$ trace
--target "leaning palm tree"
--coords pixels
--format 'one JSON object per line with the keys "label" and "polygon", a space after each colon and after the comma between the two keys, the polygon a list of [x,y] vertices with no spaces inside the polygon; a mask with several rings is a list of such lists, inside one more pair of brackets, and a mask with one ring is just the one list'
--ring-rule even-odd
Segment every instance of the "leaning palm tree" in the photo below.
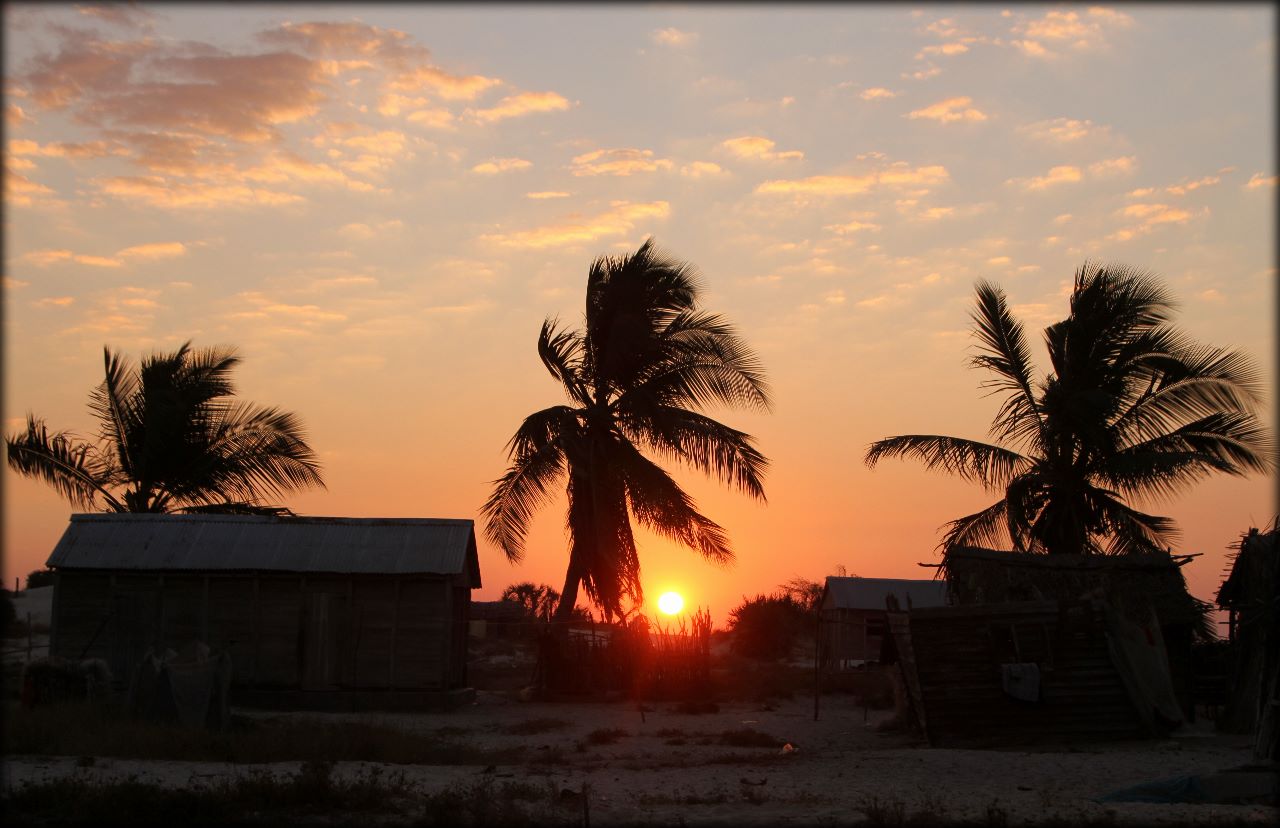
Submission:
{"label": "leaning palm tree", "polygon": [[511,464],[485,504],[486,536],[514,562],[521,560],[529,521],[562,479],[567,478],[569,561],[556,618],[568,618],[574,609],[580,585],[608,619],[622,615],[622,598],[641,602],[640,565],[631,520],[719,562],[731,561],[733,553],[724,529],[698,511],[692,498],[645,452],[701,470],[763,501],[762,477],[768,463],[748,435],[720,423],[698,410],[712,404],[738,405],[757,410],[769,409],[768,389],[757,359],[724,318],[698,309],[698,286],[693,267],[661,256],[648,239],[632,256],[598,258],[589,268],[584,329],[564,331],[554,319],[544,321],[537,345],[542,362],[568,395],[569,404],[549,407],[526,418],[507,446]]}
{"label": "leaning palm tree", "polygon": [[898,436],[872,443],[865,458],[869,467],[886,457],[903,456],[979,483],[1003,496],[988,508],[948,523],[942,549],[1010,543],[1015,550],[1052,553],[1129,553],[1169,547],[1178,532],[1171,519],[1138,511],[1133,501],[1171,495],[1216,471],[1236,475],[1269,470],[1273,464],[1271,441],[1255,414],[1261,398],[1257,370],[1239,352],[1197,344],[1169,323],[1174,303],[1152,274],[1125,267],[1087,263],[1076,274],[1069,315],[1043,332],[1053,371],[1037,383],[1022,326],[1011,314],[1003,291],[988,283],[978,283],[975,321],[979,352],[970,363],[993,373],[983,386],[1006,396],[990,430],[996,444],[931,434]]}
{"label": "leaning palm tree", "polygon": [[116,512],[192,512],[288,513],[287,509],[265,503],[287,492],[323,484],[318,464],[298,418],[292,413],[234,401],[230,373],[239,360],[230,348],[193,350],[188,342],[173,353],[148,356],[136,369],[119,355],[104,348],[105,379],[90,396],[90,409],[101,424],[97,441],[87,441],[65,431],[51,434],[43,421],[29,414],[26,431],[6,436],[8,463],[17,473],[46,481],[76,507]]}

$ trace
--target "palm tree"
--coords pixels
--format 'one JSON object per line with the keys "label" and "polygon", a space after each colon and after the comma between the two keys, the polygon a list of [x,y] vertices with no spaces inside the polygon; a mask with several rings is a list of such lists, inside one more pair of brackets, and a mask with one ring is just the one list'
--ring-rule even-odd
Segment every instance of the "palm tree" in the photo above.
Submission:
{"label": "palm tree", "polygon": [[526,618],[549,622],[561,595],[549,585],[526,581],[507,586],[500,596],[500,600],[518,603],[523,609]]}
{"label": "palm tree", "polygon": [[995,546],[1007,540],[1015,550],[1054,553],[1129,553],[1169,547],[1178,530],[1169,518],[1144,513],[1130,505],[1136,500],[1171,495],[1216,471],[1235,475],[1268,471],[1273,465],[1271,442],[1255,413],[1261,395],[1257,372],[1249,360],[1238,352],[1197,344],[1169,323],[1174,303],[1153,275],[1133,268],[1086,263],[1076,275],[1068,317],[1043,332],[1053,371],[1036,383],[1022,326],[1010,313],[1003,291],[988,283],[978,283],[974,319],[979,346],[971,365],[993,373],[983,386],[1006,396],[990,430],[997,444],[936,435],[901,435],[872,443],[865,458],[869,467],[886,457],[903,456],[977,482],[1003,496],[984,510],[949,522],[941,547]]}
{"label": "palm tree", "polygon": [[292,490],[324,485],[314,453],[306,441],[300,420],[294,414],[230,400],[234,393],[229,374],[239,359],[229,347],[194,350],[186,342],[175,353],[150,355],[135,369],[119,355],[104,348],[105,379],[90,396],[89,408],[101,424],[97,441],[87,441],[67,432],[50,433],[44,422],[29,413],[26,431],[5,437],[9,466],[20,474],[46,481],[76,507],[115,512],[193,512],[285,513],[289,510],[264,503]]}
{"label": "palm tree", "polygon": [[570,617],[581,585],[608,619],[622,615],[622,598],[641,601],[640,568],[631,520],[719,562],[731,562],[733,553],[723,528],[699,512],[693,500],[646,452],[686,464],[764,501],[762,478],[768,462],[748,436],[698,411],[712,404],[740,405],[757,410],[769,409],[768,389],[757,359],[725,319],[698,309],[698,286],[693,267],[661,256],[648,239],[633,255],[599,258],[591,265],[587,281],[585,327],[580,331],[561,329],[556,320],[545,320],[537,346],[543,363],[569,397],[569,404],[546,408],[527,417],[508,444],[509,467],[484,506],[486,536],[514,562],[521,560],[529,521],[561,479],[567,477],[569,560],[556,619]]}

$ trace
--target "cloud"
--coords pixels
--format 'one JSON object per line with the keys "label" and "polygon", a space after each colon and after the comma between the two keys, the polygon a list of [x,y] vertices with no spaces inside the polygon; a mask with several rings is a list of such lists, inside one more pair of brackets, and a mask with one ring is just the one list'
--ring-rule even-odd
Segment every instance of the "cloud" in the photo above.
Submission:
{"label": "cloud", "polygon": [[484,175],[494,175],[509,171],[527,169],[533,166],[532,162],[519,158],[496,158],[476,165],[471,168],[473,172]]}
{"label": "cloud", "polygon": [[673,163],[667,159],[655,158],[653,151],[631,148],[597,150],[574,157],[570,169],[574,176],[595,176],[600,175],[623,176],[672,169]]}
{"label": "cloud", "polygon": [[109,268],[118,268],[123,266],[123,262],[113,258],[91,255],[77,254],[70,250],[64,249],[42,249],[28,252],[19,257],[19,261],[27,263],[37,267],[44,268],[54,264],[69,261],[89,266]]}
{"label": "cloud", "polygon": [[485,91],[503,82],[498,79],[478,75],[462,76],[455,75],[434,67],[415,67],[399,74],[387,85],[390,89],[400,92],[411,92],[429,91],[446,100],[475,100]]}
{"label": "cloud", "polygon": [[189,250],[183,242],[159,242],[133,246],[117,251],[116,256],[120,258],[129,259],[155,260],[172,258],[184,256]]}
{"label": "cloud", "polygon": [[1091,138],[1102,138],[1109,137],[1110,127],[1096,125],[1090,120],[1081,120],[1062,117],[1054,119],[1040,121],[1019,127],[1019,131],[1036,140],[1048,143],[1068,144]]}
{"label": "cloud", "polygon": [[957,121],[983,121],[988,118],[983,112],[970,106],[972,99],[966,96],[947,99],[924,108],[912,111],[904,117],[912,119],[928,119],[946,123]]}
{"label": "cloud", "polygon": [[[1193,214],[1187,210],[1160,203],[1135,203],[1127,206],[1118,212],[1125,218],[1138,220],[1139,224],[1122,228],[1107,236],[1108,241],[1126,241],[1149,232],[1154,228],[1163,224],[1184,224],[1194,218]],[[1206,207],[1202,214],[1209,213]]]}
{"label": "cloud", "polygon": [[1078,182],[1083,179],[1083,174],[1078,167],[1066,165],[1052,167],[1045,175],[1036,177],[1009,179],[1007,183],[1019,184],[1029,191],[1040,191],[1061,184]]}
{"label": "cloud", "polygon": [[916,71],[908,73],[904,73],[901,77],[917,80],[925,80],[940,75],[942,71],[939,67],[931,65]]}
{"label": "cloud", "polygon": [[18,173],[11,167],[11,159],[6,159],[7,168],[4,178],[4,200],[7,205],[14,206],[32,206],[39,197],[52,195],[53,190]]}
{"label": "cloud", "polygon": [[122,176],[102,179],[97,182],[99,191],[110,196],[147,203],[153,206],[183,208],[193,207],[201,208],[237,206],[275,207],[306,201],[301,195],[238,184],[183,183],[157,176]]}
{"label": "cloud", "polygon": [[525,92],[503,98],[493,107],[486,109],[468,110],[468,114],[474,119],[482,123],[491,123],[532,113],[559,111],[568,109],[570,105],[569,101],[557,93],[549,92]]}
{"label": "cloud", "polygon": [[156,16],[151,12],[134,3],[103,3],[101,4],[77,4],[73,7],[81,15],[99,20],[106,23],[124,27],[147,29],[151,28]]}
{"label": "cloud", "polygon": [[560,191],[539,191],[535,192],[529,192],[525,194],[527,199],[540,200],[556,199],[570,197],[571,193]]}
{"label": "cloud", "polygon": [[924,59],[930,56],[951,56],[968,52],[969,48],[964,42],[952,42],[948,43],[927,46],[923,47],[920,52],[916,54],[916,59]]}
{"label": "cloud", "polygon": [[1090,7],[1083,14],[1074,10],[1048,10],[1042,18],[1028,20],[1021,15],[1010,31],[1021,39],[1010,41],[1026,55],[1039,58],[1052,58],[1061,55],[1049,47],[1066,48],[1080,52],[1101,48],[1107,44],[1109,32],[1127,28],[1133,25],[1133,18],[1119,11],[1102,7]]}
{"label": "cloud", "polygon": [[398,232],[403,229],[403,221],[396,219],[374,224],[360,222],[347,224],[341,227],[338,232],[345,237],[353,240],[364,241]]}
{"label": "cloud", "polygon": [[1098,177],[1109,177],[1131,174],[1136,166],[1137,159],[1131,156],[1101,160],[1090,164],[1088,168],[1091,175]]}
{"label": "cloud", "polygon": [[7,147],[10,154],[16,156],[31,156],[78,159],[88,159],[101,158],[113,155],[129,154],[127,149],[110,146],[105,140],[78,143],[58,142],[41,145],[36,141],[24,139],[9,140]]}
{"label": "cloud", "polygon": [[711,176],[728,175],[726,171],[714,162],[695,161],[684,165],[680,169],[680,174],[683,176],[696,179]]}
{"label": "cloud", "polygon": [[787,160],[801,160],[805,157],[803,151],[795,150],[776,152],[772,149],[776,146],[775,141],[759,136],[744,136],[723,141],[719,147],[734,156],[743,159],[774,161]]}
{"label": "cloud", "polygon": [[71,296],[60,296],[56,297],[47,297],[30,303],[35,307],[41,308],[54,307],[67,307],[71,305],[75,302],[75,298]]}
{"label": "cloud", "polygon": [[35,123],[34,119],[27,115],[24,109],[20,105],[10,102],[5,104],[4,115],[6,126],[10,129],[26,124]]}
{"label": "cloud", "polygon": [[686,47],[691,46],[697,42],[699,35],[694,32],[685,32],[673,27],[652,31],[651,38],[653,42],[659,45],[675,47]]}
{"label": "cloud", "polygon": [[944,166],[936,165],[913,168],[899,162],[884,170],[863,175],[822,175],[793,180],[779,179],[763,182],[754,191],[759,194],[785,194],[827,196],[842,196],[857,195],[871,191],[878,186],[925,186],[949,180],[949,174]]}
{"label": "cloud", "polygon": [[1202,177],[1198,179],[1166,187],[1165,191],[1174,195],[1183,195],[1189,192],[1206,187],[1217,185],[1221,180],[1220,176],[1214,175]]}
{"label": "cloud", "polygon": [[667,201],[640,203],[618,201],[611,204],[611,209],[595,216],[504,234],[481,235],[482,240],[507,247],[539,249],[588,243],[604,237],[624,235],[632,231],[637,224],[647,219],[660,220],[668,217],[671,209]]}
{"label": "cloud", "polygon": [[863,232],[878,232],[883,228],[878,224],[858,220],[854,220],[847,223],[841,224],[825,225],[824,229],[839,235],[845,235]]}
{"label": "cloud", "polygon": [[862,100],[868,100],[866,101],[889,99],[896,97],[898,93],[882,87],[871,87],[863,90],[859,96]]}
{"label": "cloud", "polygon": [[1267,187],[1276,187],[1278,177],[1274,175],[1268,176],[1264,173],[1254,173],[1244,187],[1247,189],[1257,189]]}

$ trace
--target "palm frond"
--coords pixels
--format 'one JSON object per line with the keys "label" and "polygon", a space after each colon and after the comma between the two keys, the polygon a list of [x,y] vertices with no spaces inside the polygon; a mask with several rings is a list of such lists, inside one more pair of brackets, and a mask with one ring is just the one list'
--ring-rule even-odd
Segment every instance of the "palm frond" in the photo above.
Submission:
{"label": "palm frond", "polygon": [[947,523],[940,547],[943,551],[963,547],[975,547],[998,548],[1006,536],[1006,501],[1002,499],[983,510]]}
{"label": "palm frond", "polygon": [[102,478],[111,470],[104,467],[93,446],[67,432],[49,433],[46,423],[28,414],[26,431],[6,436],[6,448],[9,467],[21,475],[41,480],[54,488],[61,496],[80,508],[95,509],[99,498],[113,511],[124,511],[124,507],[105,486]]}
{"label": "palm frond", "polygon": [[966,439],[935,435],[902,435],[878,441],[870,445],[864,459],[868,467],[873,467],[884,457],[907,457],[919,460],[929,469],[941,469],[967,480],[975,481],[992,490],[1003,488],[1015,476],[1029,467],[1028,459],[1009,449]]}
{"label": "palm frond", "polygon": [[513,453],[511,466],[503,476],[494,482],[494,488],[480,512],[486,519],[485,537],[500,548],[509,560],[517,563],[523,558],[525,537],[535,512],[551,498],[550,488],[562,478],[566,469],[565,445],[557,438],[558,432],[548,430],[547,421],[556,419],[553,415],[542,416],[545,412],[530,416],[509,444]]}
{"label": "palm frond", "polygon": [[1007,395],[993,423],[992,435],[999,439],[1023,439],[1040,431],[1040,414],[1032,383],[1032,360],[1021,324],[1011,313],[1004,292],[988,282],[979,282],[976,287],[977,306],[972,315],[981,353],[971,359],[971,365],[987,369],[995,375],[993,379],[983,382],[982,387],[991,389],[991,393],[1003,392]]}
{"label": "palm frond", "polygon": [[631,439],[667,457],[674,458],[737,488],[756,499],[766,501],[763,480],[768,464],[767,458],[756,448],[750,435],[727,426],[705,415],[678,407],[660,405],[645,409],[624,409],[619,404],[619,423],[624,433]]}
{"label": "palm frond", "polygon": [[572,400],[581,405],[588,405],[591,401],[590,390],[583,381],[582,372],[582,337],[577,332],[558,329],[558,322],[548,319],[543,322],[538,341],[538,353],[543,363],[548,370],[561,384]]}

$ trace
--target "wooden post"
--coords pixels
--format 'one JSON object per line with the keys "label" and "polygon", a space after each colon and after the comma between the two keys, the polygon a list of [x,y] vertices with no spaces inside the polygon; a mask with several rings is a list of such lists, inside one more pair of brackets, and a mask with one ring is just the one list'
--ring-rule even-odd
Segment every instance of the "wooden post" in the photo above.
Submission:
{"label": "wooden post", "polygon": [[814,722],[818,721],[819,715],[820,677],[820,649],[821,645],[822,617],[820,608],[817,615],[815,627],[814,668]]}
{"label": "wooden post", "polygon": [[398,575],[395,580],[392,627],[391,631],[390,652],[390,663],[389,690],[394,690],[396,686],[396,656],[398,632],[398,623],[400,614],[401,594],[401,579]]}
{"label": "wooden post", "polygon": [[255,688],[260,686],[261,641],[263,633],[261,613],[260,584],[259,574],[255,573],[253,577],[253,610],[254,626],[253,649],[253,662],[251,676],[251,680]]}
{"label": "wooden post", "polygon": [[26,612],[27,638],[27,645],[26,660],[28,664],[31,660],[33,642],[31,622],[31,612]]}

